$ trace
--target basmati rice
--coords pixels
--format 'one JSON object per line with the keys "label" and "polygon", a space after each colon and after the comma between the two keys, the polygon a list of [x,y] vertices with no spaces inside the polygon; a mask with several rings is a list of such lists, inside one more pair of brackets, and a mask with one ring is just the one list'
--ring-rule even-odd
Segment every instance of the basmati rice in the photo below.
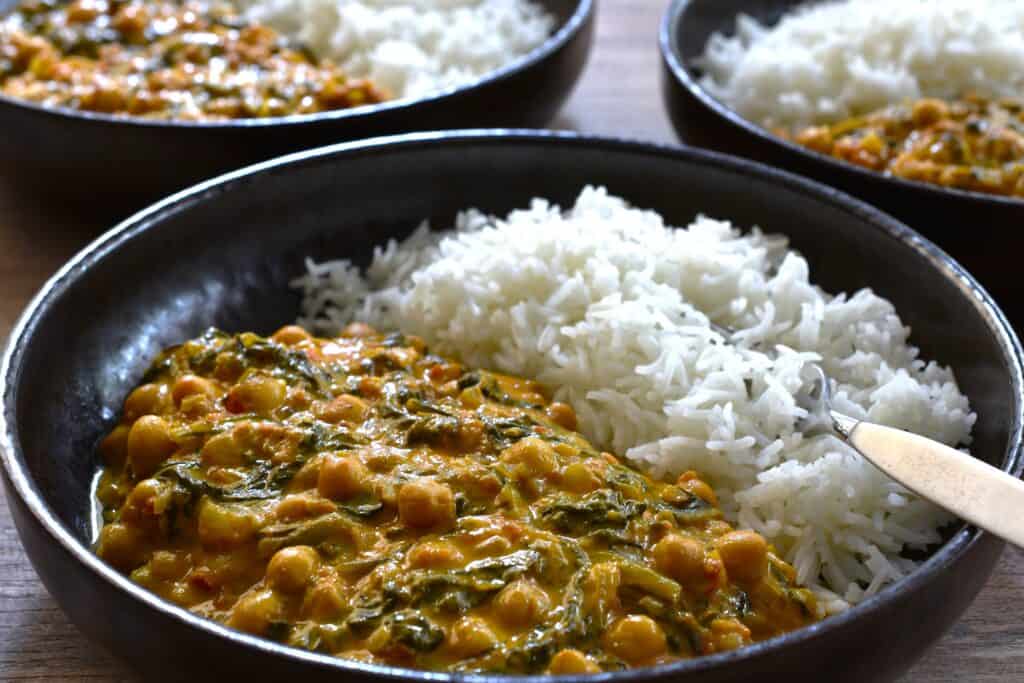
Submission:
{"label": "basmati rice", "polygon": [[[949,369],[921,361],[892,305],[869,290],[832,296],[810,283],[807,261],[787,247],[786,238],[753,230],[745,235],[728,223],[701,216],[685,229],[671,228],[654,212],[634,208],[600,188],[586,188],[567,212],[540,199],[500,220],[471,209],[459,215],[452,232],[432,233],[425,224],[403,243],[378,248],[365,276],[346,261],[308,264],[309,273],[294,283],[304,291],[302,324],[329,334],[356,320],[420,335],[441,352],[461,357],[465,362],[542,380],[577,410],[582,430],[591,440],[659,476],[695,469],[711,481],[730,520],[763,533],[798,571],[800,581],[818,590],[828,611],[837,611],[912,571],[917,563],[901,555],[904,548],[923,548],[940,540],[939,530],[951,517],[893,482],[833,436],[806,437],[795,424],[807,416],[794,399],[804,364],[817,361],[834,380],[834,407],[853,416],[915,431],[952,445],[969,443],[975,417]],[[726,343],[708,321],[734,329],[736,343]]]}

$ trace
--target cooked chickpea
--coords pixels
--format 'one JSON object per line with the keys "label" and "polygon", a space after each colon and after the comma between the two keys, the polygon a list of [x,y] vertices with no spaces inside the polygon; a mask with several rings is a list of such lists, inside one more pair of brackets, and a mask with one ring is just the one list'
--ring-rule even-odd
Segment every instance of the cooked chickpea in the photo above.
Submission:
{"label": "cooked chickpea", "polygon": [[369,471],[356,455],[332,455],[326,455],[321,464],[317,481],[317,489],[322,496],[337,500],[347,500],[367,491],[371,483]]}
{"label": "cooked chickpea", "polygon": [[230,432],[223,432],[209,438],[200,451],[201,464],[208,467],[214,466],[223,467],[236,467],[245,464],[246,460],[242,449]]}
{"label": "cooked chickpea", "polygon": [[144,415],[154,415],[163,413],[168,406],[168,391],[164,384],[143,384],[133,390],[125,400],[124,409],[124,417],[126,421],[133,422]]}
{"label": "cooked chickpea", "polygon": [[144,561],[145,541],[143,534],[139,529],[130,527],[120,523],[112,523],[104,526],[100,533],[97,549],[97,554],[112,565],[124,571],[132,570]]}
{"label": "cooked chickpea", "polygon": [[709,485],[698,477],[697,473],[692,471],[688,471],[681,474],[677,481],[677,486],[681,489],[697,497],[714,506],[718,505],[717,496]]}
{"label": "cooked chickpea", "polygon": [[171,395],[175,405],[181,406],[183,399],[192,396],[203,396],[211,398],[216,396],[216,390],[211,381],[195,375],[187,374],[178,379],[172,388]]}
{"label": "cooked chickpea", "polygon": [[502,461],[512,464],[520,465],[527,475],[544,476],[553,472],[557,466],[557,460],[555,452],[551,445],[537,437],[528,437],[518,441],[504,450],[501,455]]}
{"label": "cooked chickpea", "polygon": [[251,412],[263,416],[267,416],[283,403],[286,397],[287,388],[284,382],[278,379],[264,375],[253,375],[234,386],[228,393],[227,400],[225,404],[229,411],[236,414]]}
{"label": "cooked chickpea", "polygon": [[256,635],[263,635],[271,623],[280,617],[283,607],[280,599],[272,590],[261,590],[245,594],[238,601],[232,609],[227,622],[230,627]]}
{"label": "cooked chickpea", "polygon": [[575,462],[563,468],[562,477],[562,482],[565,488],[571,492],[581,494],[590,492],[600,488],[602,482],[598,476],[583,462]]}
{"label": "cooked chickpea", "polygon": [[158,529],[158,525],[160,516],[170,504],[172,495],[172,487],[165,482],[155,479],[147,479],[138,483],[128,495],[122,508],[121,519],[125,524],[155,533]]}
{"label": "cooked chickpea", "polygon": [[268,584],[275,589],[285,593],[297,593],[303,591],[311,580],[320,562],[320,557],[316,550],[308,546],[294,546],[281,549],[273,555],[267,567],[266,574]]}
{"label": "cooked chickpea", "polygon": [[318,496],[310,495],[306,493],[285,495],[274,507],[274,516],[281,521],[292,521],[314,517],[329,513],[336,510],[335,504]]}
{"label": "cooked chickpea", "polygon": [[119,467],[125,462],[127,441],[130,428],[126,425],[122,424],[114,428],[111,433],[102,440],[99,445],[99,451],[105,463],[111,467]]}
{"label": "cooked chickpea", "polygon": [[128,434],[126,442],[126,454],[133,473],[138,477],[146,477],[150,475],[177,449],[177,445],[170,435],[170,429],[167,423],[161,418],[154,415],[143,415],[133,424]]}
{"label": "cooked chickpea", "polygon": [[295,325],[289,325],[281,328],[272,335],[271,339],[277,343],[290,346],[298,344],[302,342],[311,340],[312,336],[306,330],[299,326]]}
{"label": "cooked chickpea", "polygon": [[751,630],[735,618],[719,618],[714,620],[709,624],[715,651],[724,651],[738,648],[751,642]]}
{"label": "cooked chickpea", "polygon": [[753,531],[741,530],[728,533],[719,538],[715,543],[729,577],[734,580],[742,582],[756,582],[763,578],[768,571],[767,543],[763,536]]}
{"label": "cooked chickpea", "polygon": [[616,621],[605,635],[605,643],[609,651],[631,664],[641,664],[664,654],[667,650],[667,638],[660,626],[651,617],[640,615],[630,615]]}
{"label": "cooked chickpea", "polygon": [[414,568],[432,568],[447,567],[460,564],[463,560],[463,555],[454,545],[445,541],[429,541],[420,544],[411,549],[408,555],[410,566]]}
{"label": "cooked chickpea", "polygon": [[536,624],[546,615],[551,605],[550,599],[545,591],[531,581],[524,579],[519,579],[504,587],[496,597],[494,602],[498,618],[506,625],[513,628],[525,628]]}
{"label": "cooked chickpea", "polygon": [[369,409],[368,403],[356,396],[344,393],[325,404],[318,405],[314,410],[317,417],[325,422],[336,424],[343,421],[351,423],[363,422]]}
{"label": "cooked chickpea", "polygon": [[453,524],[456,516],[454,494],[449,486],[429,478],[421,478],[402,485],[398,492],[398,508],[401,521],[407,526],[415,528],[447,528]]}
{"label": "cooked chickpea", "polygon": [[559,402],[554,402],[549,405],[546,410],[547,416],[556,424],[568,430],[575,431],[577,428],[577,419],[575,411],[570,405]]}
{"label": "cooked chickpea", "polygon": [[230,507],[213,502],[208,499],[204,499],[200,506],[198,517],[198,530],[199,540],[205,548],[217,550],[225,550],[240,546],[252,539],[256,532],[256,520],[253,514],[247,510],[235,507]]}
{"label": "cooked chickpea", "polygon": [[916,101],[912,107],[911,116],[914,127],[924,127],[949,117],[950,111],[948,105],[944,102],[940,100],[931,98],[927,98]]}
{"label": "cooked chickpea", "polygon": [[149,564],[151,573],[154,578],[165,581],[175,581],[184,576],[190,568],[190,558],[187,552],[158,551],[154,552]]}
{"label": "cooked chickpea", "polygon": [[597,673],[601,671],[600,667],[589,657],[578,650],[570,648],[566,648],[558,652],[552,659],[549,665],[548,672],[553,675],[566,675],[592,673]]}
{"label": "cooked chickpea", "polygon": [[698,540],[679,534],[669,534],[662,538],[653,548],[653,556],[656,568],[662,573],[685,585],[701,580],[704,576],[705,549],[703,544]]}
{"label": "cooked chickpea", "polygon": [[497,637],[485,621],[477,617],[467,616],[460,619],[452,625],[448,638],[448,645],[453,654],[463,658],[476,656],[491,649],[497,642]]}
{"label": "cooked chickpea", "polygon": [[336,576],[328,573],[317,578],[307,594],[305,611],[316,621],[325,622],[336,618],[345,609],[345,602],[340,590]]}

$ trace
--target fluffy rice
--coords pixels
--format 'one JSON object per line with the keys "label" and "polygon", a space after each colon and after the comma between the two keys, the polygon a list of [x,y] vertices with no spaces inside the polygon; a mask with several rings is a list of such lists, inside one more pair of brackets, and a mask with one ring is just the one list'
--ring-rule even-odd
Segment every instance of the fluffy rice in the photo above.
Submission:
{"label": "fluffy rice", "polygon": [[970,91],[989,96],[1019,96],[1024,89],[1024,3],[1014,0],[848,0],[813,4],[788,14],[774,27],[767,27],[742,14],[737,21],[735,36],[712,35],[698,64],[707,72],[701,83],[712,93],[747,118],[769,127],[791,128],[837,120],[912,99],[924,97],[954,98]]}
{"label": "fluffy rice", "polygon": [[[832,296],[810,283],[806,259],[787,248],[786,238],[753,230],[746,235],[726,222],[701,216],[685,229],[669,228],[657,213],[634,208],[600,188],[586,188],[567,212],[541,199],[501,220],[470,210],[460,214],[452,232],[432,233],[425,224],[403,243],[378,248],[365,276],[348,262],[308,263],[308,274],[293,283],[304,291],[302,324],[331,334],[353,319],[421,335],[438,351],[456,355],[468,363],[538,378],[576,408],[583,432],[596,443],[621,454],[660,477],[694,468],[710,479],[730,520],[763,533],[798,570],[800,580],[819,591],[827,611],[839,610],[915,569],[915,562],[900,555],[905,548],[922,548],[940,540],[938,530],[951,517],[888,479],[833,436],[806,438],[794,425],[807,414],[794,403],[803,365],[818,361],[835,382],[835,407],[845,413],[931,436],[951,445],[968,444],[975,417],[949,369],[921,361],[892,305],[869,290]],[[709,320],[736,330],[737,345],[726,343],[709,325]]]}
{"label": "fluffy rice", "polygon": [[238,0],[249,18],[265,23],[309,47],[318,57],[330,59],[344,67],[353,77],[370,79],[396,97],[416,97],[473,80],[505,65],[541,45],[554,29],[555,19],[540,6],[526,0]]}

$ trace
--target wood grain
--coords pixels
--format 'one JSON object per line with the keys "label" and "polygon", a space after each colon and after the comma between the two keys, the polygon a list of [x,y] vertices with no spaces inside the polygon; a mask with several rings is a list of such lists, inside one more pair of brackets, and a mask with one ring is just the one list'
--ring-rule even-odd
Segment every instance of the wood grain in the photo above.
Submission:
{"label": "wood grain", "polygon": [[[658,83],[660,66],[655,37],[664,2],[657,0],[604,0],[601,5],[596,46],[585,76],[554,127],[667,142],[675,140],[661,103]],[[0,681],[31,683],[58,681],[142,681],[111,656],[96,649],[69,623],[38,580],[22,550],[5,504],[0,503]],[[1024,552],[1008,549],[990,581],[966,616],[903,680],[907,683],[974,681],[988,683],[1024,680],[1024,621],[1017,616],[1017,608],[1024,602]],[[40,206],[16,195],[0,183],[0,277],[4,294],[0,299],[0,334],[6,335],[20,311],[45,279],[79,247],[112,222],[87,221],[56,206]]]}

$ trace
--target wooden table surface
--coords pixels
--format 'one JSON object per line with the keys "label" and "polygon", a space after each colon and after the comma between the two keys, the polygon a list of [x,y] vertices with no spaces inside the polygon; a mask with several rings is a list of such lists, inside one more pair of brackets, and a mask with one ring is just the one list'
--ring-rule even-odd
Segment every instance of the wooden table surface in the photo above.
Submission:
{"label": "wooden table surface", "polygon": [[[659,68],[655,36],[665,0],[602,0],[595,50],[582,81],[554,126],[592,132],[669,142],[676,141],[661,105],[658,87]],[[23,552],[6,505],[0,501],[0,682],[89,681],[141,681],[115,659],[91,645],[65,617],[40,583]],[[909,683],[932,681],[1024,681],[1024,620],[1016,614],[1024,599],[1024,552],[1007,550],[992,579],[960,623],[903,679]],[[23,306],[55,269],[104,226],[82,221],[59,207],[43,206],[19,197],[0,183],[0,336],[6,336]]]}

